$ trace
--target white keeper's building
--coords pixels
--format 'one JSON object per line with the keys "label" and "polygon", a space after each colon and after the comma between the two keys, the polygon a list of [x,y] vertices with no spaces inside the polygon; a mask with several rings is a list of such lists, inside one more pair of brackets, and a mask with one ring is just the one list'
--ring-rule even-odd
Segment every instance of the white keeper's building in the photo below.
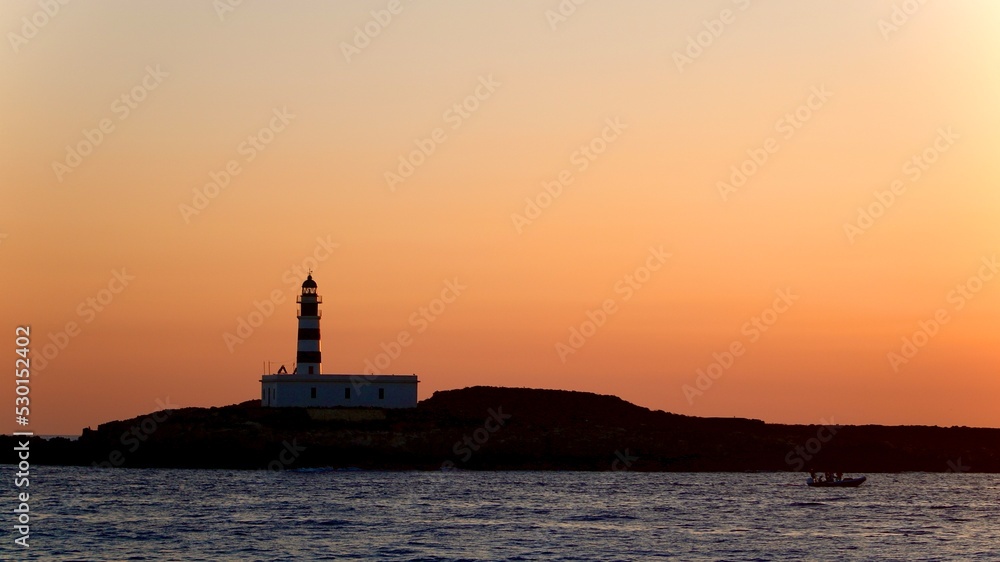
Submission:
{"label": "white keeper's building", "polygon": [[310,274],[302,285],[302,292],[297,301],[300,305],[298,313],[298,340],[296,364],[291,374],[285,373],[283,366],[278,374],[263,375],[261,379],[262,405],[266,407],[355,407],[410,408],[417,406],[417,375],[326,374],[322,374],[321,365],[320,324],[321,312],[318,308],[323,299],[317,294],[317,285]]}

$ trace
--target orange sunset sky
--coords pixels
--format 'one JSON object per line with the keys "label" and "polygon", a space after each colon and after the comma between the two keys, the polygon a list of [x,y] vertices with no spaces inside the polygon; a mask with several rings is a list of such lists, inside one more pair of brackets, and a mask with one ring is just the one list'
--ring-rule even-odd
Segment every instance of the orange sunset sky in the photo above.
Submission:
{"label": "orange sunset sky", "polygon": [[[1000,37],[1000,4],[991,0],[806,2],[798,0],[410,2],[69,2],[4,2],[0,97],[0,256],[5,357],[15,363],[15,327],[31,325],[31,431],[75,435],[84,427],[174,406],[221,406],[259,397],[263,366],[294,362],[297,288],[311,266],[322,297],[323,368],[327,373],[362,373],[370,360],[382,373],[419,374],[421,400],[438,390],[480,385],[556,388],[612,394],[646,407],[699,416],[741,416],[786,423],[1000,425],[1000,271]],[[14,376],[7,369],[2,430],[14,432]]]}

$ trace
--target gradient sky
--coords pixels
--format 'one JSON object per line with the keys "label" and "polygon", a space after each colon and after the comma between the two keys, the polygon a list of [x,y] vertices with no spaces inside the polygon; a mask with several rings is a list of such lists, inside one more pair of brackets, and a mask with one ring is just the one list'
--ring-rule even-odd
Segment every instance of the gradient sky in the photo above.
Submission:
{"label": "gradient sky", "polygon": [[[0,184],[0,260],[7,355],[14,362],[14,327],[32,326],[32,431],[76,435],[82,428],[159,409],[157,401],[179,406],[219,406],[256,398],[265,361],[291,366],[295,355],[297,285],[311,265],[323,299],[324,372],[358,373],[405,330],[413,341],[379,372],[419,374],[421,400],[438,390],[480,385],[543,387],[613,394],[642,406],[698,416],[739,416],[788,423],[999,425],[1000,276],[987,266],[1000,252],[1000,38],[1000,4],[990,1],[926,2],[910,15],[890,1],[589,1],[559,20],[559,1],[404,2],[387,19],[388,2],[246,2],[221,14],[210,2],[72,2],[47,17],[36,2],[5,2],[0,19],[8,44],[0,58]],[[225,341],[256,308],[276,295],[273,311],[241,344]],[[424,138],[434,147],[402,182],[386,181]],[[200,202],[194,194],[232,165],[227,188]],[[586,323],[604,303],[613,310],[594,331]],[[455,281],[464,287],[452,303],[434,302]],[[735,165],[751,172],[740,187],[727,188]],[[561,176],[570,180],[553,199],[542,188]],[[566,354],[574,327],[589,334]],[[723,354],[734,345],[744,351],[730,363]],[[716,379],[697,378],[717,360]],[[796,299],[772,308],[783,290]],[[69,321],[80,327],[74,336],[61,335]],[[772,323],[755,334],[755,316]],[[67,147],[86,151],[77,164]],[[2,400],[15,400],[11,380]],[[16,431],[11,414],[1,428]],[[922,345],[907,351],[904,337]]]}

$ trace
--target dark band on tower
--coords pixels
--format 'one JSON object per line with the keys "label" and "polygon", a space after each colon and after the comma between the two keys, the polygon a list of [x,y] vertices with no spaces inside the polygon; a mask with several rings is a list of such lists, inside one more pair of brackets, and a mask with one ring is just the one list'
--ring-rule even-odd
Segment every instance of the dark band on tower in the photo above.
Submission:
{"label": "dark band on tower", "polygon": [[297,352],[295,373],[300,374],[321,374],[320,317],[319,305],[323,300],[317,293],[317,285],[310,273],[302,285],[302,293],[297,299],[299,306],[298,318],[299,322]]}

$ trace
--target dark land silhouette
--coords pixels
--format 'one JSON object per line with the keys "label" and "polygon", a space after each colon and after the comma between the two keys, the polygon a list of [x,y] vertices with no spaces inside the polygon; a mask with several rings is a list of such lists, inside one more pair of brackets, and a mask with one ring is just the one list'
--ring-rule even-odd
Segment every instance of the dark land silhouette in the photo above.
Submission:
{"label": "dark land silhouette", "polygon": [[[917,471],[938,472],[1000,472],[1000,429],[920,426],[840,426],[768,424],[754,419],[693,417],[646,409],[612,396],[570,391],[491,387],[476,387],[435,393],[412,410],[261,408],[259,399],[225,407],[176,409],[102,424],[95,430],[85,430],[79,440],[32,438],[30,459],[36,464],[125,467],[252,469],[306,469],[310,468],[520,470],[757,471],[835,470],[852,473]],[[11,451],[19,438],[0,435],[1,445]]]}

